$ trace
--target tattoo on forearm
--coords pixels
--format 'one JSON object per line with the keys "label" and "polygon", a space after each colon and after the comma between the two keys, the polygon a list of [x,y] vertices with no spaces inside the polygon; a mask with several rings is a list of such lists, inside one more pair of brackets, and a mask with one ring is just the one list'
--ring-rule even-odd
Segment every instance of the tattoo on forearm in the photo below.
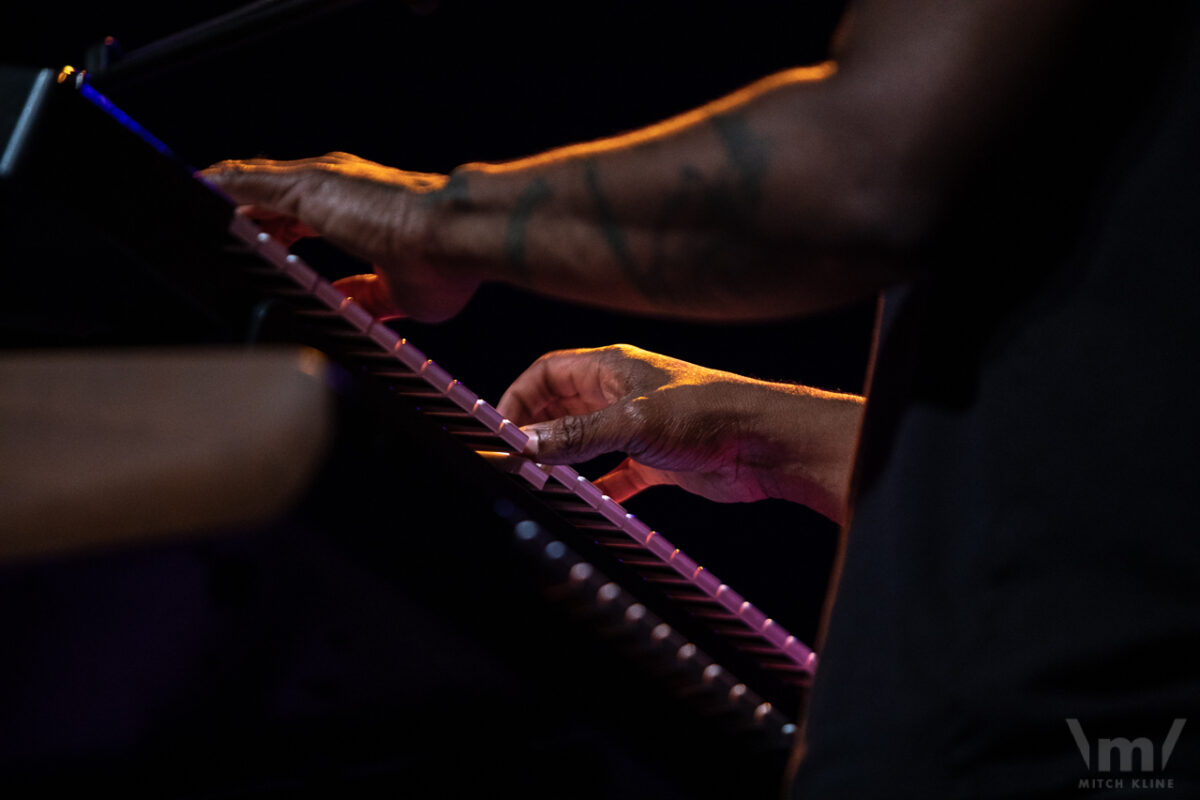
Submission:
{"label": "tattoo on forearm", "polygon": [[[688,271],[688,281],[673,281],[693,297],[720,298],[727,295],[745,279],[745,271],[751,267],[744,243],[750,239],[761,204],[770,159],[767,141],[754,132],[745,119],[737,114],[725,114],[712,117],[712,124],[729,160],[729,166],[707,180],[694,169],[685,167],[681,172],[675,224],[664,214],[657,227],[659,238],[673,227],[678,228],[690,221],[696,226],[697,234],[685,240],[687,249],[669,260],[661,245],[656,246],[656,273],[664,275],[673,268]],[[670,211],[671,203],[664,206],[664,212]]]}
{"label": "tattoo on forearm", "polygon": [[685,227],[696,215],[697,197],[705,192],[704,178],[701,172],[689,164],[681,169],[678,186],[666,197],[659,215],[655,221],[655,234],[653,242],[652,260],[649,268],[643,271],[641,282],[637,285],[649,299],[658,300],[670,292],[670,273],[679,269],[678,265],[673,266],[672,255],[667,249],[667,233]]}
{"label": "tattoo on forearm", "polygon": [[447,182],[440,191],[441,195],[452,204],[461,201],[469,199],[469,179],[465,172],[454,171],[449,174]]}
{"label": "tattoo on forearm", "polygon": [[516,199],[512,213],[509,218],[504,241],[504,250],[506,258],[517,278],[525,278],[528,274],[525,251],[526,245],[526,229],[530,218],[537,208],[551,199],[551,190],[544,179],[536,178],[520,193]]}
{"label": "tattoo on forearm", "polygon": [[594,206],[602,234],[613,256],[621,269],[633,284],[645,293],[646,289],[644,283],[647,277],[651,277],[635,259],[628,245],[624,230],[618,222],[601,188],[594,160],[588,159],[584,164],[584,178],[589,197]]}
{"label": "tattoo on forearm", "polygon": [[745,119],[736,113],[712,117],[712,124],[727,158],[727,165],[710,175],[691,165],[681,167],[677,187],[666,196],[656,218],[642,222],[642,229],[652,231],[651,250],[640,259],[634,254],[626,228],[602,189],[597,163],[591,159],[583,163],[583,178],[599,230],[621,272],[644,297],[656,302],[666,298],[704,298],[711,301],[728,295],[731,288],[744,278],[746,248],[761,202],[770,160],[768,142],[753,131]]}
{"label": "tattoo on forearm", "polygon": [[758,208],[762,194],[762,185],[767,173],[769,160],[767,142],[752,130],[744,118],[737,114],[723,114],[712,117],[712,122],[738,177],[735,189],[743,211],[743,221],[749,221],[749,216]]}
{"label": "tattoo on forearm", "polygon": [[446,203],[451,206],[469,199],[469,180],[467,174],[463,172],[451,172],[443,186],[437,190],[421,195],[418,199],[418,203],[423,207],[431,207],[438,203]]}

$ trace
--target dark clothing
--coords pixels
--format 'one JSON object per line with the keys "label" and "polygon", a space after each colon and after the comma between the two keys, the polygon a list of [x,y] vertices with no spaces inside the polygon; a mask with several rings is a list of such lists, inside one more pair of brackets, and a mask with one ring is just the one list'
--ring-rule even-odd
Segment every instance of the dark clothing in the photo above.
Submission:
{"label": "dark clothing", "polygon": [[[1173,781],[1169,797],[1200,793],[1200,542],[1192,505],[1200,494],[1200,393],[1193,373],[1200,362],[1200,334],[1193,320],[1200,293],[1200,34],[1196,9],[1172,3],[1123,8],[1095,5],[1063,74],[972,187],[931,255],[929,275],[886,297],[857,477],[855,509],[807,723],[807,752],[791,790],[799,798],[1069,796],[1145,796],[1144,781]],[[1128,764],[1104,742],[1130,739]],[[1173,749],[1163,741],[1178,719],[1187,719]]]}

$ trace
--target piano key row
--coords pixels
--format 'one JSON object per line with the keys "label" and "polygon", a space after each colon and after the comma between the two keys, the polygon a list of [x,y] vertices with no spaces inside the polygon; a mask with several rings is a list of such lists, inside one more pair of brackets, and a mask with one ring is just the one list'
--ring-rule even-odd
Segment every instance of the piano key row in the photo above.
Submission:
{"label": "piano key row", "polygon": [[[649,582],[681,591],[667,591],[670,597],[708,606],[713,610],[721,612],[724,619],[739,621],[751,635],[764,640],[770,650],[783,655],[802,671],[809,673],[815,671],[815,655],[782,627],[661,536],[602,493],[570,467],[553,467],[549,473],[564,487],[580,486],[577,496],[611,525],[611,533],[601,526],[595,540],[603,546],[631,552],[618,558],[639,572]],[[635,546],[629,549],[630,539]]]}
{"label": "piano key row", "polygon": [[623,640],[641,655],[653,656],[660,669],[675,674],[684,694],[703,700],[707,714],[735,714],[743,722],[743,731],[766,732],[776,739],[776,744],[786,746],[794,734],[797,726],[769,702],[752,691],[734,675],[614,582],[533,521],[523,519],[514,525],[515,537],[528,551],[539,554],[543,562],[556,568],[557,584],[550,590],[560,598],[572,598],[579,610],[599,623],[602,632],[612,639]]}
{"label": "piano key row", "polygon": [[[617,553],[617,560],[650,583],[659,586],[669,599],[681,603],[718,635],[732,639],[734,648],[757,655],[760,664],[769,670],[799,675],[806,681],[814,670],[814,658],[811,651],[751,604],[702,567],[603,495],[601,509],[593,508],[585,497],[566,490],[579,482],[556,468],[532,464],[529,459],[503,454],[487,454],[497,467],[509,473],[527,475],[532,473],[543,479],[548,475],[557,478],[547,486],[559,486],[559,494],[541,491],[543,501],[575,526],[589,531],[598,544]],[[602,514],[600,510],[614,507],[622,514]],[[600,492],[591,484],[587,484],[596,493]]]}
{"label": "piano key row", "polygon": [[[272,283],[264,289],[294,302],[301,298],[308,301],[298,313],[302,317],[319,320],[324,333],[328,333],[330,324],[341,325],[342,334],[353,338],[347,349],[358,358],[373,364],[369,371],[373,376],[396,385],[395,393],[416,400],[425,412],[457,409],[479,424],[478,430],[462,425],[454,433],[477,439],[491,435],[519,453],[526,446],[528,438],[522,431],[405,339],[377,320],[345,294],[323,279],[297,256],[287,252],[282,243],[261,231],[247,218],[235,214],[229,231],[262,259],[263,265],[257,272]],[[288,296],[293,288],[300,294]]]}
{"label": "piano key row", "polygon": [[[288,284],[303,293],[307,302],[300,314],[319,319],[324,329],[334,322],[353,339],[343,350],[368,365],[368,373],[393,385],[393,391],[416,402],[423,413],[447,416],[461,414],[455,421],[442,423],[447,432],[467,441],[474,449],[486,451],[488,443],[501,443],[521,454],[529,440],[521,430],[421,352],[324,279],[284,246],[246,219],[236,214],[229,230],[269,265],[260,270],[275,282],[274,292]],[[549,496],[545,500],[581,527],[595,531],[596,540],[601,546],[642,556],[631,567],[650,582],[670,588],[667,597],[705,607],[706,619],[740,622],[749,632],[738,646],[782,662],[788,669],[810,674],[815,671],[815,654],[766,615],[606,495],[568,465],[549,467],[518,458],[516,468],[507,470],[520,475],[536,490]]]}

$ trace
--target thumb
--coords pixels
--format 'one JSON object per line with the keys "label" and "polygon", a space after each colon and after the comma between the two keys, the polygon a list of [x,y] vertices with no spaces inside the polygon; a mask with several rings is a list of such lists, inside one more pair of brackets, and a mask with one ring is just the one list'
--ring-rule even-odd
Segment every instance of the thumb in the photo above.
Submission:
{"label": "thumb", "polygon": [[372,315],[383,320],[405,316],[395,303],[386,282],[377,274],[363,274],[345,277],[333,282],[333,286],[350,297]]}
{"label": "thumb", "polygon": [[626,449],[635,435],[629,416],[621,413],[617,405],[612,405],[588,414],[562,417],[554,420],[527,425],[521,429],[531,437],[526,453],[538,461],[551,464],[572,463],[582,462],[603,454]]}
{"label": "thumb", "polygon": [[597,488],[617,502],[622,503],[649,487],[673,482],[665,472],[646,466],[628,457],[614,469],[594,481]]}

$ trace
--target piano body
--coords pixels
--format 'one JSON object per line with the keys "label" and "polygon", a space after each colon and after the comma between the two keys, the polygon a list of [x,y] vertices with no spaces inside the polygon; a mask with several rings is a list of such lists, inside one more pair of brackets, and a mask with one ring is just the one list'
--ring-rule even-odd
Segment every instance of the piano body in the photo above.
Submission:
{"label": "piano body", "polygon": [[[143,704],[93,703],[97,717],[74,744],[37,729],[0,769],[35,788],[108,781],[161,796],[187,796],[199,790],[275,793],[387,789],[449,797],[506,783],[532,796],[766,796],[773,792],[795,733],[794,721],[817,662],[809,647],[706,568],[568,467],[547,467],[519,457],[525,436],[394,328],[372,319],[305,262],[234,213],[228,201],[195,179],[177,156],[75,73],[6,69],[2,74],[6,146],[0,163],[8,273],[16,281],[45,282],[13,268],[43,250],[24,234],[56,218],[78,249],[114,248],[135,265],[124,277],[92,276],[97,292],[62,292],[60,337],[6,345],[61,345],[96,338],[106,345],[297,342],[326,354],[328,383],[337,403],[337,438],[308,497],[276,523],[137,550],[4,566],[0,588],[11,600],[41,602],[40,590],[64,582],[102,593],[112,571],[173,575],[214,603],[224,626],[163,672],[174,680]],[[0,733],[15,742],[24,737],[39,704],[16,702]],[[148,635],[183,641],[173,623],[142,620]],[[96,677],[62,693],[61,703],[113,684]],[[37,664],[9,666],[6,691],[15,691]],[[368,649],[338,681],[336,661],[354,647]],[[284,617],[295,617],[275,640],[247,641]],[[167,647],[121,629],[127,647],[151,651]],[[125,728],[108,737],[94,733],[122,712]],[[45,683],[89,668],[60,662]],[[65,636],[57,657],[75,659],[77,643]],[[163,699],[180,686],[198,689],[195,697]],[[30,625],[52,624],[53,614],[34,613]],[[99,668],[120,669],[124,659],[111,656]],[[182,616],[214,623],[191,607]],[[121,297],[121,279],[140,290]],[[117,306],[96,311],[98,295]],[[53,628],[28,641],[55,639]]]}

